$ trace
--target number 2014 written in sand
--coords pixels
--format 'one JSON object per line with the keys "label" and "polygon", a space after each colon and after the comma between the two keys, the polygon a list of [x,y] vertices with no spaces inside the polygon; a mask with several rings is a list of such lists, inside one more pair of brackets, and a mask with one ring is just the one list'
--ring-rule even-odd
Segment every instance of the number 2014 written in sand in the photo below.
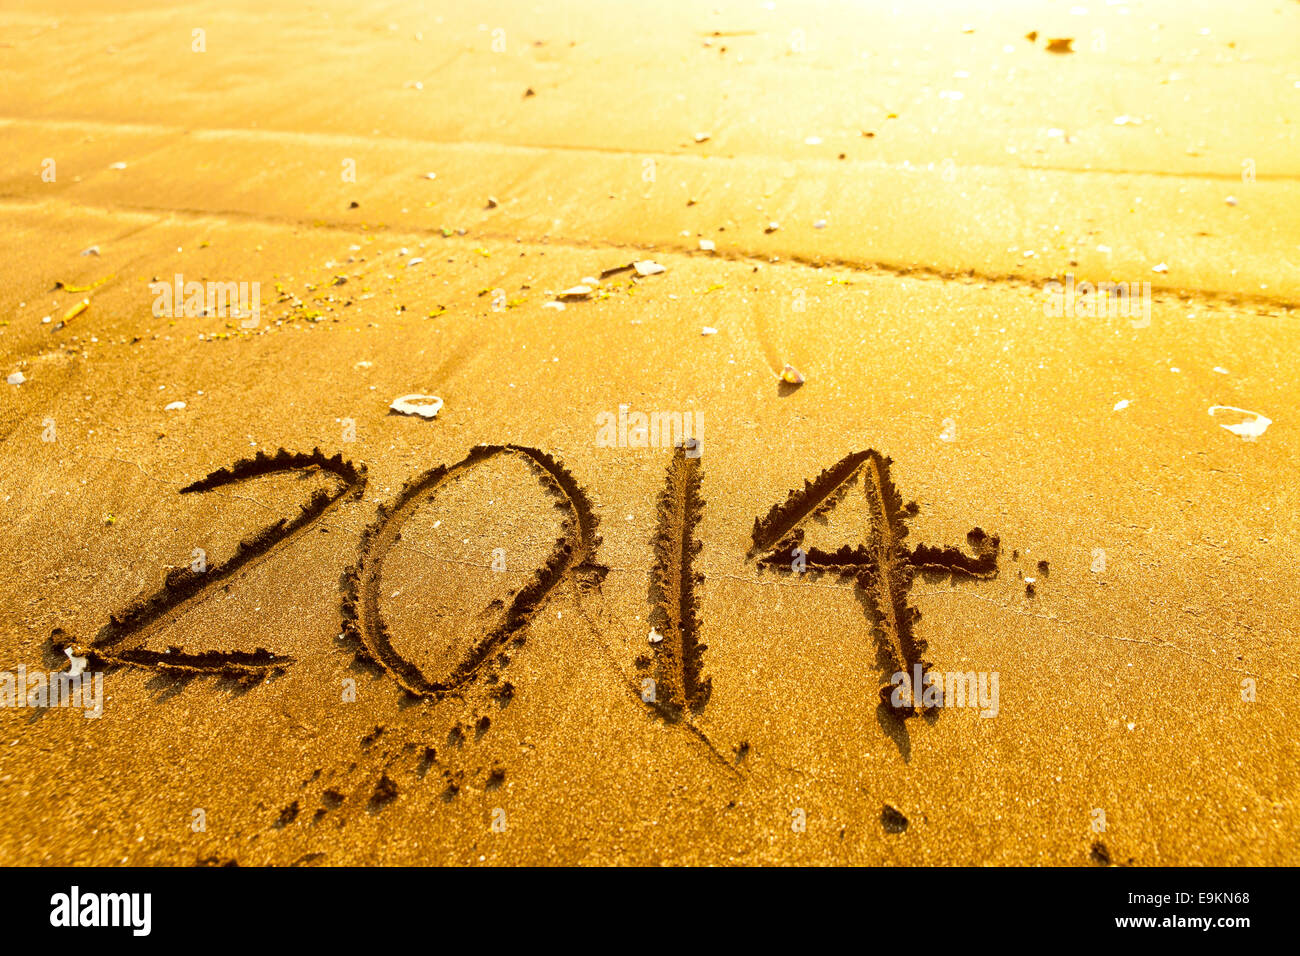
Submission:
{"label": "number 2014 written in sand", "polygon": [[[409,694],[434,700],[482,679],[494,682],[524,638],[529,623],[560,582],[571,581],[582,593],[598,590],[608,569],[598,562],[598,517],[580,483],[560,461],[540,450],[513,444],[476,446],[457,464],[438,466],[407,483],[391,503],[380,504],[375,520],[363,531],[355,560],[343,575],[342,630],[359,659],[377,664]],[[410,518],[471,469],[500,457],[522,461],[564,513],[560,535],[545,560],[510,596],[497,623],[475,638],[459,662],[446,673],[432,679],[397,648],[380,606],[384,562]],[[925,674],[925,641],[915,633],[919,613],[907,600],[916,572],[974,579],[996,576],[999,542],[976,527],[967,536],[970,549],[906,544],[907,521],[919,511],[915,503],[905,505],[890,476],[891,460],[872,449],[846,455],[755,520],[747,560],[758,569],[784,574],[826,574],[850,581],[863,597],[887,679],[880,689],[882,705],[901,718],[921,711],[921,702],[898,704],[888,674]],[[344,502],[361,500],[367,483],[366,466],[320,453],[281,452],[241,460],[180,489],[181,494],[203,493],[272,475],[315,473],[329,475],[335,487],[316,491],[294,516],[282,518],[241,541],[232,556],[219,564],[173,568],[160,589],[116,612],[90,641],[82,644],[55,630],[54,644],[107,665],[128,665],[184,675],[212,673],[252,682],[284,671],[294,660],[271,652],[157,650],[146,646],[184,612],[278,552]],[[671,720],[704,709],[713,689],[706,671],[699,595],[704,576],[695,563],[702,546],[696,532],[703,510],[703,467],[697,448],[688,443],[672,451],[659,501],[649,596],[653,659],[641,658],[637,666],[656,668],[643,700]],[[859,486],[871,514],[865,542],[831,552],[803,545],[806,525],[827,515]]]}

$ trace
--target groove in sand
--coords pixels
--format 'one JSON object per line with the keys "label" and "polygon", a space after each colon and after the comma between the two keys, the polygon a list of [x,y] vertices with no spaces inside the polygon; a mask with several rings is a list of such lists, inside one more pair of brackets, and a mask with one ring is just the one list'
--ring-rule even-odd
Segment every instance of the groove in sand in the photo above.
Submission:
{"label": "groove in sand", "polygon": [[701,642],[698,591],[705,577],[695,570],[692,562],[703,546],[694,533],[702,516],[703,502],[701,495],[702,471],[699,456],[691,457],[681,444],[675,450],[667,471],[666,485],[658,504],[658,526],[654,542],[655,559],[650,594],[654,607],[650,623],[662,632],[662,640],[654,646],[659,665],[658,696],[661,711],[677,717],[685,710],[697,712],[704,707],[711,693],[711,680],[703,675],[703,660],[706,646]]}

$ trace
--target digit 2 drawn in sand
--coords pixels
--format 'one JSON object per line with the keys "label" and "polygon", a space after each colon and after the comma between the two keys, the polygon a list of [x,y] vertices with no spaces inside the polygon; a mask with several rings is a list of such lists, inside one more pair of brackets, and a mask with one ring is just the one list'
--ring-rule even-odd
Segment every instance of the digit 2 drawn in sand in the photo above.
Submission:
{"label": "digit 2 drawn in sand", "polygon": [[[749,557],[761,565],[790,573],[799,560],[807,570],[852,578],[872,611],[880,661],[887,675],[903,673],[910,700],[913,668],[920,665],[923,675],[929,664],[923,660],[925,641],[914,632],[921,613],[906,601],[916,571],[931,571],[969,579],[988,579],[996,576],[1000,540],[976,527],[966,536],[974,554],[970,556],[957,548],[920,545],[910,548],[903,543],[909,531],[905,522],[919,511],[915,502],[905,505],[890,476],[891,459],[873,450],[848,455],[797,490],[789,492],[786,502],[773,506],[765,518],[755,520]],[[871,518],[867,544],[853,547],[846,545],[833,553],[814,548],[803,550],[804,524],[809,518],[825,517],[844,497],[861,476]],[[892,706],[890,682],[880,688],[882,703],[902,718],[922,711],[910,703],[902,707]]]}
{"label": "digit 2 drawn in sand", "polygon": [[[570,472],[549,454],[519,445],[479,445],[453,466],[440,465],[407,484],[391,507],[381,505],[378,519],[363,534],[357,563],[346,574],[343,610],[344,632],[360,644],[359,657],[376,661],[411,695],[437,697],[461,687],[494,664],[503,666],[510,661],[506,643],[523,644],[523,630],[555,586],[569,577],[581,588],[593,587],[602,580],[606,569],[595,563],[597,518],[587,497]],[[444,486],[468,469],[498,455],[515,455],[527,463],[545,488],[559,498],[557,505],[567,511],[560,536],[546,561],[514,596],[501,622],[479,640],[445,681],[431,680],[395,648],[379,607],[384,560],[406,522]]]}
{"label": "digit 2 drawn in sand", "polygon": [[703,657],[706,646],[701,642],[697,590],[705,578],[693,568],[694,557],[703,547],[694,534],[704,505],[701,495],[702,471],[698,455],[688,454],[687,449],[679,444],[668,467],[666,485],[658,503],[658,526],[654,544],[655,560],[649,595],[653,605],[649,623],[663,637],[654,647],[658,662],[656,704],[668,717],[679,717],[686,710],[697,712],[704,708],[711,693],[711,681],[703,675]]}
{"label": "digit 2 drawn in sand", "polygon": [[309,453],[290,453],[282,449],[270,456],[262,453],[218,470],[179,490],[181,494],[201,493],[275,474],[323,472],[336,478],[338,485],[331,491],[317,490],[293,518],[283,518],[241,541],[231,559],[198,572],[187,566],[170,570],[160,591],[138,599],[111,619],[85,647],[65,642],[60,629],[52,635],[56,648],[68,645],[75,654],[108,664],[122,664],[181,674],[213,673],[249,680],[283,669],[294,660],[260,648],[252,652],[213,650],[189,653],[175,647],[163,651],[144,648],[145,643],[188,610],[231,582],[233,578],[270,557],[346,498],[359,498],[366,484],[366,468],[345,461],[340,454],[328,459],[318,448]]}

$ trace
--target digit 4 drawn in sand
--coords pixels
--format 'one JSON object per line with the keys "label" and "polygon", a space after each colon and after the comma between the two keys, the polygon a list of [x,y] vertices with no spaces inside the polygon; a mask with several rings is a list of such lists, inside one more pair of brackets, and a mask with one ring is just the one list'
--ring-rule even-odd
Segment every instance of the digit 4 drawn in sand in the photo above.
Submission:
{"label": "digit 4 drawn in sand", "polygon": [[[762,566],[793,573],[793,567],[851,578],[871,609],[880,660],[888,681],[880,688],[881,703],[899,718],[921,713],[927,705],[913,699],[913,676],[919,667],[924,685],[926,643],[914,630],[921,613],[907,601],[915,572],[928,570],[968,579],[988,579],[996,576],[1000,540],[975,527],[967,536],[973,555],[954,547],[908,546],[903,542],[908,534],[907,520],[920,510],[914,502],[905,506],[890,476],[891,459],[874,450],[851,453],[804,485],[803,489],[789,492],[786,502],[773,506],[766,517],[755,520],[749,557]],[[840,503],[861,476],[871,519],[866,543],[829,552],[815,548],[803,549],[805,521],[826,515]],[[901,674],[901,685],[887,678]],[[902,688],[902,695],[893,693],[895,686]]]}

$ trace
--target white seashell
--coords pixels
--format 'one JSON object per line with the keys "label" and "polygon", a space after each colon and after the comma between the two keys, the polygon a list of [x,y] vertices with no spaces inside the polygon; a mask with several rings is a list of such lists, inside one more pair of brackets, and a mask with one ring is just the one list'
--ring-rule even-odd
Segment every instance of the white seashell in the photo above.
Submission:
{"label": "white seashell", "polygon": [[70,664],[69,677],[76,677],[80,675],[85,671],[87,664],[87,658],[74,655],[71,648],[65,648],[64,653],[69,658]]}
{"label": "white seashell", "polygon": [[444,405],[443,400],[437,396],[418,394],[409,394],[396,399],[390,404],[390,409],[401,414],[420,416],[431,419],[435,417]]}
{"label": "white seashell", "polygon": [[1259,413],[1236,407],[1216,405],[1209,408],[1209,414],[1213,417],[1219,411],[1227,411],[1236,412],[1243,415],[1250,416],[1249,420],[1230,425],[1219,425],[1221,427],[1246,441],[1253,441],[1264,434],[1267,428],[1272,424],[1272,420]]}

